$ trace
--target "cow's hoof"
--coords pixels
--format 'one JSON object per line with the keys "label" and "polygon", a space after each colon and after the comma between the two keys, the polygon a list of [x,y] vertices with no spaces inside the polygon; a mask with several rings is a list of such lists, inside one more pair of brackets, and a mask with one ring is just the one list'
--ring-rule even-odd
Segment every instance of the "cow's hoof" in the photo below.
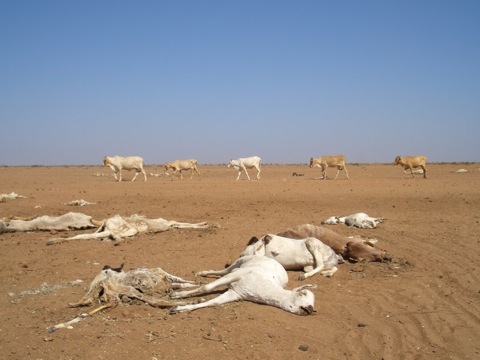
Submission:
{"label": "cow's hoof", "polygon": [[385,262],[389,262],[392,261],[392,258],[390,254],[386,253],[383,255],[383,259],[381,259]]}

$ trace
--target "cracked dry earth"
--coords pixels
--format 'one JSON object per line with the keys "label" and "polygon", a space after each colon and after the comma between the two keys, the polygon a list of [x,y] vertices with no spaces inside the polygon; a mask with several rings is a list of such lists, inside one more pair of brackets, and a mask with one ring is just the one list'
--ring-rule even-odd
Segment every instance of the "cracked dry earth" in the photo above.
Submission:
{"label": "cracked dry earth", "polygon": [[[350,181],[341,173],[338,180],[319,181],[320,172],[305,165],[264,165],[260,181],[235,180],[237,172],[224,166],[198,166],[203,178],[185,176],[183,181],[151,176],[146,181],[129,182],[134,174],[125,172],[123,182],[116,183],[109,169],[98,166],[60,167],[0,167],[0,193],[16,193],[27,197],[0,202],[0,217],[57,215],[79,210],[97,219],[136,214],[192,223],[207,221],[219,224],[220,228],[207,230],[172,230],[155,234],[142,234],[115,246],[109,241],[75,241],[47,246],[46,241],[53,232],[0,233],[1,272],[0,281],[0,358],[11,359],[285,359],[480,359],[480,271],[479,267],[480,173],[479,164],[429,164],[429,179],[402,177],[403,169],[389,165],[349,165]],[[86,292],[88,286],[105,264],[114,267],[124,263],[126,269],[159,267],[185,279],[206,282],[212,279],[195,278],[194,273],[201,270],[220,269],[237,258],[251,237],[282,231],[291,226],[306,223],[321,225],[321,221],[333,215],[347,215],[358,212],[388,219],[375,229],[358,229],[337,225],[325,225],[343,235],[358,235],[378,239],[378,247],[389,252],[394,260],[388,263],[344,263],[332,278],[316,276],[304,282],[315,284],[315,314],[299,317],[272,307],[243,302],[173,315],[166,309],[159,309],[137,302],[129,302],[98,312],[67,328],[47,332],[52,325],[71,320],[92,308],[70,308],[67,304],[77,302]],[[289,272],[289,289],[298,286],[298,272]],[[81,199],[94,204],[79,207],[67,206],[68,202]],[[161,173],[161,166],[146,166],[146,173]],[[86,231],[68,231],[54,236],[72,236]],[[460,168],[468,169],[468,173],[454,173]]]}

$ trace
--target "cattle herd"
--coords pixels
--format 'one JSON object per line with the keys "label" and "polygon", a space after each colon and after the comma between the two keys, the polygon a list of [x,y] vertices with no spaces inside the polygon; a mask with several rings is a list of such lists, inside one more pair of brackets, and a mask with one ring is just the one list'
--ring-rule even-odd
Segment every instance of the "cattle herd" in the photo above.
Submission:
{"label": "cattle herd", "polygon": [[[304,271],[297,279],[302,281],[317,274],[330,277],[336,273],[338,264],[347,261],[391,261],[391,255],[375,248],[376,240],[357,237],[345,237],[327,228],[308,224],[302,224],[276,234],[268,234],[260,238],[253,237],[244,250],[233,263],[224,269],[198,272],[198,276],[213,276],[219,278],[207,284],[201,285],[167,273],[161,269],[138,269],[125,272],[122,266],[116,269],[106,266],[94,279],[84,297],[70,307],[101,305],[97,308],[72,321],[54,326],[50,331],[68,326],[97,311],[125,302],[125,298],[140,300],[152,306],[170,308],[171,314],[243,300],[275,306],[296,315],[308,315],[314,311],[314,294],[309,290],[313,285],[303,285],[292,290],[285,289],[288,281],[286,270]],[[96,232],[67,237],[48,239],[47,244],[51,245],[73,240],[110,238],[118,245],[124,237],[134,237],[137,233],[167,231],[172,228],[195,229],[206,229],[220,226],[206,222],[191,224],[162,219],[149,219],[135,214],[127,218],[118,216],[97,221],[82,213],[69,213],[57,217],[43,216],[32,219],[3,219],[0,223],[0,232],[48,230],[64,231],[97,227]],[[116,181],[122,181],[122,170],[135,170],[133,182],[139,173],[143,173],[145,182],[147,178],[141,157],[104,156],[103,165],[112,168]],[[374,218],[362,213],[345,216],[332,216],[322,224],[344,224],[352,227],[375,228],[386,219]],[[309,167],[320,167],[323,179],[327,178],[326,170],[329,166],[337,169],[335,180],[342,169],[349,180],[345,155],[311,157]],[[247,169],[257,169],[256,179],[260,180],[261,158],[257,156],[230,160],[228,166],[238,170],[237,181],[243,172],[250,181]],[[182,170],[190,171],[192,180],[194,172],[201,178],[195,158],[170,162],[164,165],[164,174],[172,169],[172,181],[178,173],[183,180]],[[426,179],[426,156],[405,157],[397,156],[394,163],[400,165],[413,176],[414,168],[421,168]],[[227,290],[220,295],[205,301],[190,303],[182,299],[212,292],[220,286],[228,286]]]}
{"label": "cattle herd", "polygon": [[[132,183],[141,171],[144,176],[144,181],[148,181],[143,167],[144,161],[142,157],[136,156],[125,157],[119,156],[110,157],[105,155],[103,162],[104,166],[108,166],[113,170],[116,181],[122,181],[122,169],[129,170],[135,170],[135,175],[132,180]],[[346,159],[344,155],[324,156],[326,155],[315,158],[313,156],[310,160],[310,168],[317,167],[321,168],[322,177],[325,181],[327,177],[326,171],[328,167],[333,167],[338,170],[334,179],[336,180],[341,170],[345,172],[347,179],[349,179],[348,172],[346,166]],[[227,167],[232,167],[238,171],[236,180],[239,180],[243,171],[249,181],[250,179],[247,169],[257,169],[256,179],[260,181],[261,165],[262,161],[260,157],[256,156],[241,158],[234,160],[230,160]],[[414,172],[420,170],[427,179],[426,156],[420,155],[418,156],[397,156],[393,164],[400,165],[404,168],[403,178],[409,169],[411,174],[414,178]],[[168,174],[168,170],[172,170],[172,181],[178,172],[183,180],[182,170],[191,170],[191,180],[193,177],[194,171],[201,177],[200,173],[197,167],[197,159],[188,159],[184,160],[175,160],[164,165],[164,175]],[[299,176],[295,172],[293,176]],[[418,168],[422,169],[414,170]]]}

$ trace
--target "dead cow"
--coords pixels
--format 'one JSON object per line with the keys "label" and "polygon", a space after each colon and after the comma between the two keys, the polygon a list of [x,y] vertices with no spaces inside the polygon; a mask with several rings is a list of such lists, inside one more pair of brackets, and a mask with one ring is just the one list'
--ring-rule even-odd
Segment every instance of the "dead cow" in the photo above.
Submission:
{"label": "dead cow", "polygon": [[255,236],[250,240],[245,251],[240,256],[252,255],[265,256],[272,258],[279,262],[286,270],[303,270],[305,273],[299,276],[297,280],[303,280],[318,273],[329,278],[337,271],[338,258],[333,249],[314,237],[309,237],[301,240],[297,240],[276,235],[264,235],[259,241]]}
{"label": "dead cow", "polygon": [[127,272],[123,272],[123,263],[120,268],[114,269],[109,266],[105,266],[101,272],[96,276],[90,285],[86,294],[77,302],[73,303],[69,303],[69,307],[81,307],[101,304],[97,308],[81,315],[68,322],[55,325],[49,328],[50,333],[58,329],[68,327],[97,312],[104,309],[117,306],[119,304],[135,300],[143,302],[153,307],[162,308],[168,308],[181,303],[173,301],[169,298],[169,294],[172,290],[194,286],[195,283],[170,274],[159,268],[148,269],[144,268],[134,269]]}
{"label": "dead cow", "polygon": [[335,253],[340,255],[347,260],[376,262],[387,261],[391,261],[391,256],[387,253],[373,247],[377,240],[366,240],[359,237],[347,237],[340,235],[333,231],[326,228],[310,224],[302,224],[288,229],[277,234],[277,235],[294,239],[303,239],[309,237],[313,237],[318,239],[333,249]]}
{"label": "dead cow", "polygon": [[117,215],[104,221],[95,233],[81,234],[66,238],[53,238],[47,241],[47,245],[55,244],[71,240],[109,239],[114,239],[117,246],[125,237],[131,237],[141,233],[154,233],[167,231],[173,228],[184,229],[207,229],[217,227],[217,225],[212,225],[207,222],[195,223],[186,223],[166,220],[162,218],[154,219],[149,219],[143,216],[135,214],[129,217],[124,217]]}
{"label": "dead cow", "polygon": [[140,300],[154,307],[170,307],[174,305],[169,299],[162,299],[169,294],[171,290],[195,286],[195,282],[186,280],[170,274],[159,268],[148,269],[144,268],[137,268],[124,273],[122,264],[121,269],[113,269],[107,265],[94,279],[87,292],[78,302],[69,304],[70,307],[88,306],[100,302],[102,303],[117,304],[122,301],[123,297]]}
{"label": "dead cow", "polygon": [[241,257],[226,269],[218,271],[204,271],[196,274],[202,276],[213,275],[222,277],[210,283],[193,290],[178,291],[171,294],[172,299],[177,299],[209,293],[218,287],[228,285],[228,290],[217,297],[210,300],[194,304],[175,306],[170,310],[171,314],[193,310],[211,306],[218,306],[226,303],[245,300],[278,307],[293,314],[302,315],[311,314],[314,310],[314,294],[305,288],[313,286],[307,285],[290,290],[284,289],[288,282],[288,276],[285,269],[277,261],[267,257],[250,255]]}
{"label": "dead cow", "polygon": [[115,240],[115,244],[119,243],[126,237],[130,237],[140,233],[148,232],[153,233],[167,231],[173,228],[186,229],[207,229],[219,227],[217,225],[206,222],[194,223],[188,223],[166,220],[162,218],[150,219],[140,215],[133,215],[129,217],[124,217],[117,215],[102,221],[95,221],[90,216],[80,213],[70,212],[59,217],[43,216],[28,220],[11,220],[5,223],[0,222],[0,232],[5,231],[18,231],[53,230],[60,231],[85,229],[99,227],[95,233],[81,234],[75,236],[63,238],[53,238],[47,241],[47,245],[55,244],[71,240],[110,239]]}
{"label": "dead cow", "polygon": [[323,221],[322,224],[334,225],[335,224],[344,224],[350,227],[355,227],[365,229],[375,229],[378,225],[386,220],[385,218],[374,218],[364,213],[356,213],[351,215],[339,217],[337,216],[333,216]]}
{"label": "dead cow", "polygon": [[101,222],[94,221],[91,216],[86,215],[82,213],[69,212],[61,216],[55,217],[47,216],[47,215],[34,218],[22,219],[14,219],[8,220],[4,219],[6,231],[49,231],[53,230],[57,231],[78,230],[93,228],[101,224]]}

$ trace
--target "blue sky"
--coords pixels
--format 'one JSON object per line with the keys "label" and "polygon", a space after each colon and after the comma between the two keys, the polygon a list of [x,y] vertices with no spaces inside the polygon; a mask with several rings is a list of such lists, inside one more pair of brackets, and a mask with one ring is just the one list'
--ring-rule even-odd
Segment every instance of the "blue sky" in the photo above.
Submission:
{"label": "blue sky", "polygon": [[0,4],[0,132],[0,165],[88,165],[101,163],[104,155],[141,155],[147,164],[161,164],[179,158],[197,158],[200,164],[226,163],[229,159],[257,155],[266,163],[305,163],[313,156],[344,153],[348,162],[392,162],[396,155],[426,154],[431,162],[480,161],[480,1],[409,0],[349,1],[312,0],[290,1],[247,0],[65,1],[3,0]]}

